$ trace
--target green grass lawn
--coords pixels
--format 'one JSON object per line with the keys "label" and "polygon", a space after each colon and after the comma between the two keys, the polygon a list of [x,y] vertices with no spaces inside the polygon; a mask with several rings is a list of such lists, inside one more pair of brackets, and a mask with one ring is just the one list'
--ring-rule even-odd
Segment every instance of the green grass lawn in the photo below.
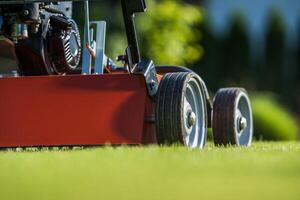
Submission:
{"label": "green grass lawn", "polygon": [[171,199],[195,199],[199,200],[220,199],[234,199],[245,200],[268,199],[277,200],[300,199],[300,143],[256,143],[250,148],[217,148],[210,144],[203,150],[188,150],[183,147],[121,147],[115,148],[107,147],[79,150],[53,151],[25,152],[0,151],[0,200],[6,200],[14,199],[27,200],[60,199],[68,200],[107,199]]}

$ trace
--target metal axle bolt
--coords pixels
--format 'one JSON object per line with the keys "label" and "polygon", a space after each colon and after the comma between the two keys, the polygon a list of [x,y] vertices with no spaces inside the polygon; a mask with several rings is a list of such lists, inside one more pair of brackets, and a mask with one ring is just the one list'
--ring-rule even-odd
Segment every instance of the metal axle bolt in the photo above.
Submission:
{"label": "metal axle bolt", "polygon": [[242,117],[239,117],[239,128],[240,130],[244,130],[247,126],[247,122],[246,118]]}
{"label": "metal axle bolt", "polygon": [[196,120],[196,116],[194,112],[192,111],[188,113],[188,124],[189,128],[195,125]]}

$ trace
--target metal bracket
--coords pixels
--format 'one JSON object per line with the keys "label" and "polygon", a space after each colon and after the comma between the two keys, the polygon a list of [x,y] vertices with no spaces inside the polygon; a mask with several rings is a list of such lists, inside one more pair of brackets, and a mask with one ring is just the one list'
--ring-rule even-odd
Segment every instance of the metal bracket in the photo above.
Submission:
{"label": "metal bracket", "polygon": [[146,85],[148,93],[149,96],[154,98],[156,96],[158,89],[158,84],[159,86],[158,80],[156,75],[157,75],[156,71],[155,66],[152,60],[143,60],[137,64],[134,70],[135,70],[134,73],[139,74],[143,74],[143,75],[145,78]]}
{"label": "metal bracket", "polygon": [[[83,54],[82,65],[82,74],[91,74],[92,72],[92,68],[94,68],[94,71],[93,69],[94,74],[103,74],[104,72],[104,68],[108,60],[108,59],[105,54],[105,48],[106,26],[106,22],[104,21],[89,21],[89,8],[88,1],[85,1],[85,19],[84,42]],[[96,33],[96,36],[94,40],[94,37],[94,33]],[[94,67],[92,65],[94,59]]]}

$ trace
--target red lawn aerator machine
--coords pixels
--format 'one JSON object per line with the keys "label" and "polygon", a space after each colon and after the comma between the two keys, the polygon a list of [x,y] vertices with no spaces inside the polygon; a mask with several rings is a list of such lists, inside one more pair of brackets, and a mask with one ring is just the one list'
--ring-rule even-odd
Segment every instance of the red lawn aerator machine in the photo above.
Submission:
{"label": "red lawn aerator machine", "polygon": [[[140,12],[145,12],[146,8],[145,0],[121,0],[128,45],[125,51],[125,55],[118,56],[118,61],[122,62],[123,66],[119,67],[109,58],[104,54],[106,22],[102,21],[89,21],[89,2],[84,0],[85,20],[84,41],[82,46],[76,22],[72,20],[70,12],[73,3],[54,0],[0,0],[0,33],[2,40],[10,41],[18,61],[18,71],[11,74],[2,74],[0,80],[0,148],[21,147],[60,146],[91,146],[107,144],[117,145],[122,144],[169,144],[180,143],[191,148],[204,148],[206,140],[208,127],[212,127],[215,145],[226,145],[249,146],[252,140],[253,126],[250,102],[245,90],[240,88],[232,88],[222,89],[217,92],[212,106],[205,83],[197,74],[187,68],[174,66],[156,66],[152,60],[141,60],[139,51],[134,22],[134,14]],[[82,59],[82,67],[77,69]]]}

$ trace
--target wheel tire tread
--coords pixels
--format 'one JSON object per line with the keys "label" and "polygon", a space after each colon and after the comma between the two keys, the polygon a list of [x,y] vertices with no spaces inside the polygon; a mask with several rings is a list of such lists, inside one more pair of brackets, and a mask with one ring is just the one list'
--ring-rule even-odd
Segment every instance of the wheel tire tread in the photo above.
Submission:
{"label": "wheel tire tread", "polygon": [[237,99],[238,95],[242,92],[246,94],[247,94],[245,89],[241,88],[223,88],[219,90],[215,96],[213,103],[213,137],[215,145],[219,146],[222,145],[226,146],[227,145],[237,145],[237,136],[235,133],[234,122],[235,124],[235,106]]}

